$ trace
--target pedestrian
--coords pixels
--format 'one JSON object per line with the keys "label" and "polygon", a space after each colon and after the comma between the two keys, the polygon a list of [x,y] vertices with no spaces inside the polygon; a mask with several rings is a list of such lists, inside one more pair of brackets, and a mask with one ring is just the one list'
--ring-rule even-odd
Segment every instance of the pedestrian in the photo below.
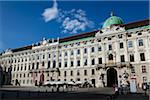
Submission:
{"label": "pedestrian", "polygon": [[118,98],[117,97],[119,94],[118,87],[116,83],[115,85],[113,85],[114,90],[115,94],[114,93],[114,98]]}
{"label": "pedestrian", "polygon": [[147,83],[143,83],[143,86],[142,87],[144,91],[144,92],[146,96],[147,88]]}

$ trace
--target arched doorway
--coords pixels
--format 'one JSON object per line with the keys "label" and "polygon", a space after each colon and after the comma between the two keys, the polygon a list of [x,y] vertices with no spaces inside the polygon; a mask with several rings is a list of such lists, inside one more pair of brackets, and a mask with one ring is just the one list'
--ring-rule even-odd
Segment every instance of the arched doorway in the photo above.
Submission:
{"label": "arched doorway", "polygon": [[118,84],[117,73],[117,71],[113,68],[109,68],[107,71],[107,87],[111,87],[115,84]]}

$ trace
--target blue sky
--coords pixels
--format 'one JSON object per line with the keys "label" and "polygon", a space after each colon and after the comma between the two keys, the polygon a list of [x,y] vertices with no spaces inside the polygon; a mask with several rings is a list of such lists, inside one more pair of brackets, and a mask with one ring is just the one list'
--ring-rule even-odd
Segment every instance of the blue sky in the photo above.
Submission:
{"label": "blue sky", "polygon": [[100,29],[104,21],[110,16],[110,12],[113,11],[115,15],[120,17],[123,19],[124,23],[132,22],[149,18],[149,2],[147,1],[58,1],[54,0],[54,1],[5,1],[0,1],[0,52],[8,48],[16,48],[31,44],[40,41],[43,37],[47,38],[51,38],[64,37],[76,34],[78,34],[95,30]]}

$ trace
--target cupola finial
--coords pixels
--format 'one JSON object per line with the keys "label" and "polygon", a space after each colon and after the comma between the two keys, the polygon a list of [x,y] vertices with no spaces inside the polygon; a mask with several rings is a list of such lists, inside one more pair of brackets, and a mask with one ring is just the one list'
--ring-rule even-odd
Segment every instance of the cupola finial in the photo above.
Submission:
{"label": "cupola finial", "polygon": [[114,16],[114,12],[112,11],[111,10],[110,16]]}

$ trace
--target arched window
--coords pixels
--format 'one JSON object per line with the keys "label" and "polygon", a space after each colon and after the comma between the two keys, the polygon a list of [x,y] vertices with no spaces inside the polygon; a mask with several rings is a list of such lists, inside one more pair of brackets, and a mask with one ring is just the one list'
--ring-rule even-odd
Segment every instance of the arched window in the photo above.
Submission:
{"label": "arched window", "polygon": [[109,54],[109,60],[113,60],[113,55],[111,54]]}

